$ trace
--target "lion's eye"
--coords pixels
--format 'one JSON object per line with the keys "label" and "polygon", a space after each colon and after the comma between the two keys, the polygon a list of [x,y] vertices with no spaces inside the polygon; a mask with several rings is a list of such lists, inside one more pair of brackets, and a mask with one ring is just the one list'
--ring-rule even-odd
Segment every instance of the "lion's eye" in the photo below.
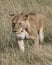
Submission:
{"label": "lion's eye", "polygon": [[13,22],[12,24],[13,28],[15,25]]}
{"label": "lion's eye", "polygon": [[21,25],[21,23],[18,24]]}

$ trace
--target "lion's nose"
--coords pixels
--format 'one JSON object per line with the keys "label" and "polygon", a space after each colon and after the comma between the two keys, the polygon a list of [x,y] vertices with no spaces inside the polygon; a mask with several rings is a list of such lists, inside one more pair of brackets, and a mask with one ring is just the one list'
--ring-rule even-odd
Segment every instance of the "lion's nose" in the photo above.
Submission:
{"label": "lion's nose", "polygon": [[15,30],[12,32],[17,32]]}
{"label": "lion's nose", "polygon": [[23,30],[20,31],[23,32]]}

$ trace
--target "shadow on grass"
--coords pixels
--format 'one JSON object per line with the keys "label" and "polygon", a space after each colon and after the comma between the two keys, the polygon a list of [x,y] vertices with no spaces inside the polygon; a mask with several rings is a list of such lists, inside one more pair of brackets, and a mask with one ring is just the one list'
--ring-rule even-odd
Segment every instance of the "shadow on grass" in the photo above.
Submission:
{"label": "shadow on grass", "polygon": [[48,43],[52,45],[52,34],[47,34],[45,37],[44,41],[48,44]]}

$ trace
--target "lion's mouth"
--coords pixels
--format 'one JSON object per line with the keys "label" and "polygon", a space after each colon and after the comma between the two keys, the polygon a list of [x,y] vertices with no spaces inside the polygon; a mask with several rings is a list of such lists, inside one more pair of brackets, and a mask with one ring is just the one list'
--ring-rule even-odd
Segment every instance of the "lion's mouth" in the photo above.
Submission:
{"label": "lion's mouth", "polygon": [[17,39],[25,39],[25,32],[18,33],[16,32],[14,33]]}

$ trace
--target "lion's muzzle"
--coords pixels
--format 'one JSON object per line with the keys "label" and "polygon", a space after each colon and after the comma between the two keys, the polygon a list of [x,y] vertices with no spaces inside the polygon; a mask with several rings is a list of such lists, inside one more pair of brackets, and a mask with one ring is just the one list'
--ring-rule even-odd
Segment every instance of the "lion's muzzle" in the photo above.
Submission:
{"label": "lion's muzzle", "polygon": [[25,39],[25,32],[20,32],[22,33],[17,34],[19,33],[15,33],[16,38],[19,39]]}

